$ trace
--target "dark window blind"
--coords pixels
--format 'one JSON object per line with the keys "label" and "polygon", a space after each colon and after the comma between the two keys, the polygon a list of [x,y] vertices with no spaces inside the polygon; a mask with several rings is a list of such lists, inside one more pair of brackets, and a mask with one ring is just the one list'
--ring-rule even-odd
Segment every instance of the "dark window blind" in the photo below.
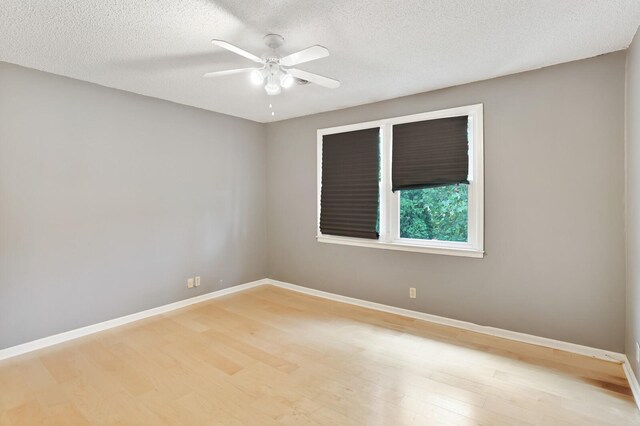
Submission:
{"label": "dark window blind", "polygon": [[378,239],[376,228],[379,200],[378,176],[379,172],[379,128],[374,128],[323,136],[322,145],[322,166],[320,228],[321,234],[362,238]]}
{"label": "dark window blind", "polygon": [[463,116],[431,120],[402,124],[393,126],[392,169],[392,191],[401,190],[416,189],[441,186],[451,184],[468,183],[468,138],[467,134],[468,116]]}

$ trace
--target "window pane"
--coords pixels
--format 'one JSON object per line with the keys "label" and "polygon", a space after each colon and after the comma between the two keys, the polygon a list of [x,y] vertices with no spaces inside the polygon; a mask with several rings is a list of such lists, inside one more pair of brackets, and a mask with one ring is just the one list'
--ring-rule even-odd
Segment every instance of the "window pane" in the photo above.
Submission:
{"label": "window pane", "polygon": [[450,185],[440,187],[400,191],[400,237],[405,238],[446,241],[466,242],[468,231],[468,185],[464,184]]}

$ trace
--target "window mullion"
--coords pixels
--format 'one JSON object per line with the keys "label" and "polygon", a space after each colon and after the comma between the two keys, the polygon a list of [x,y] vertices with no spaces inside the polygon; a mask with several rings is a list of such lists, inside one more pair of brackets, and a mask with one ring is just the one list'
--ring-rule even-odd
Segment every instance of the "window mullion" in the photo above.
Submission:
{"label": "window mullion", "polygon": [[392,133],[390,124],[384,124],[382,127],[383,153],[382,158],[382,175],[383,189],[381,195],[381,211],[384,211],[384,218],[385,222],[384,231],[385,229],[384,235],[381,235],[381,241],[390,242],[394,240],[394,221],[397,216],[397,213],[394,214],[393,207],[393,200],[394,196],[391,192],[391,152],[392,146],[391,141]]}

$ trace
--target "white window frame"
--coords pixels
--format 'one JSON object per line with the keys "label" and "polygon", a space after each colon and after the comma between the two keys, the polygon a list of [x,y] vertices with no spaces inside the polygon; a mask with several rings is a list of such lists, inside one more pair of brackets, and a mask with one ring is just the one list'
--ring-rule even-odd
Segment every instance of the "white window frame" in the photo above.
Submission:
{"label": "white window frame", "polygon": [[[484,257],[484,167],[483,144],[483,103],[466,106],[354,124],[317,130],[317,242],[376,248],[479,258]],[[392,125],[451,117],[468,116],[470,121],[472,130],[469,134],[468,242],[454,242],[400,238],[399,225],[399,193],[391,191]],[[381,135],[381,165],[382,175],[380,193],[380,236],[378,240],[327,235],[320,234],[320,204],[322,173],[322,140],[325,135],[380,127]]]}

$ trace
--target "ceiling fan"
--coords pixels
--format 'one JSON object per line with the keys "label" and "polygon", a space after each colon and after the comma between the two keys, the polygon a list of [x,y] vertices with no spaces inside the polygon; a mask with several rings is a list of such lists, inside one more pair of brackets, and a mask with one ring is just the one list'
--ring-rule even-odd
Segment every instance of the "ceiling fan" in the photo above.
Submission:
{"label": "ceiling fan", "polygon": [[329,56],[329,52],[324,46],[316,45],[282,57],[276,51],[284,42],[284,38],[276,34],[269,34],[264,37],[264,42],[272,50],[259,57],[225,41],[214,39],[212,43],[260,64],[258,67],[217,71],[204,74],[204,77],[216,77],[242,73],[250,73],[251,81],[258,86],[264,84],[264,88],[268,95],[277,95],[281,93],[281,88],[290,88],[296,80],[313,83],[328,88],[339,88],[340,81],[291,67],[300,64]]}

